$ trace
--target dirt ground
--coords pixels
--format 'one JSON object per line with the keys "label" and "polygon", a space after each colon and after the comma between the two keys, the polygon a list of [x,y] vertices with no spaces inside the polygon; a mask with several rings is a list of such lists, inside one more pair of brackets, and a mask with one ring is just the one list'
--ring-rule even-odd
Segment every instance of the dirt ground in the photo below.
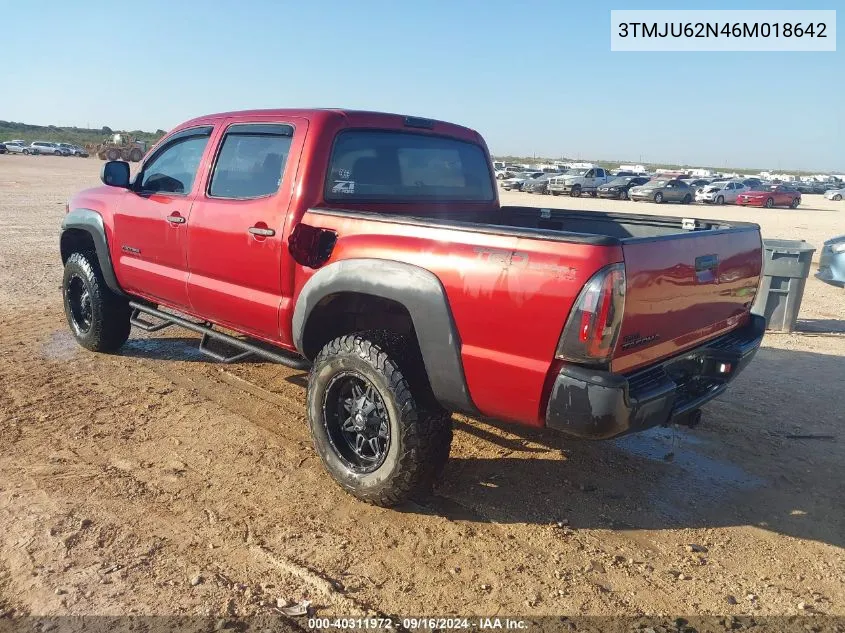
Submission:
{"label": "dirt ground", "polygon": [[[455,416],[456,435],[444,480],[430,503],[389,510],[366,506],[341,492],[325,473],[311,446],[304,417],[305,374],[265,362],[217,365],[196,353],[197,337],[175,329],[148,336],[137,332],[119,355],[95,355],[76,346],[67,329],[60,302],[59,227],[66,200],[75,190],[98,183],[98,159],[1,156],[0,170],[0,615],[179,614],[221,616],[278,613],[277,606],[309,599],[316,615],[619,615],[845,613],[845,434],[845,310],[845,293],[809,279],[797,334],[768,334],[755,361],[721,398],[706,406],[702,425],[693,430],[661,429],[615,441],[593,443]],[[761,223],[764,237],[803,238],[820,248],[824,239],[845,232],[845,205],[808,195],[798,210],[715,208],[530,196],[504,193],[505,203],[749,220]]]}

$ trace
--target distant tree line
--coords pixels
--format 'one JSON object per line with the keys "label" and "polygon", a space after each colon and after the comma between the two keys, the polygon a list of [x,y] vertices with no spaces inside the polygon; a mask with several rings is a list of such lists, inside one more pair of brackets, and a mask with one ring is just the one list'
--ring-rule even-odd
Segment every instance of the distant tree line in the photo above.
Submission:
{"label": "distant tree line", "polygon": [[116,133],[146,141],[151,144],[161,138],[166,132],[161,129],[151,132],[139,130],[114,130],[107,125],[100,128],[63,127],[52,125],[44,126],[0,120],[0,142],[7,140],[20,139],[30,142],[35,141],[60,142],[82,145],[102,142],[106,138]]}

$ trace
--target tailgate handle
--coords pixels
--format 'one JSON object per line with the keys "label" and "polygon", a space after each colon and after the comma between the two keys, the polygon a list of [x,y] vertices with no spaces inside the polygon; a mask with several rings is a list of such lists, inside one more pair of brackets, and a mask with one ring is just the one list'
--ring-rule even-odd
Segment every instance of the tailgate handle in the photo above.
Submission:
{"label": "tailgate handle", "polygon": [[695,263],[696,278],[699,283],[714,283],[717,277],[718,261],[718,256],[715,254],[696,256]]}

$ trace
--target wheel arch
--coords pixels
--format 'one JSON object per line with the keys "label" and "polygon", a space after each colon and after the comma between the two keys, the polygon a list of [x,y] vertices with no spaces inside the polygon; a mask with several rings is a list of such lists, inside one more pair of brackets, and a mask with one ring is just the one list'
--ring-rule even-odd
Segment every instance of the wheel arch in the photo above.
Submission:
{"label": "wheel arch", "polygon": [[116,278],[109,251],[104,222],[101,215],[95,211],[88,209],[81,208],[70,211],[64,218],[61,225],[60,246],[61,257],[63,265],[73,252],[93,251],[96,256],[106,284],[114,293],[124,294]]}
{"label": "wheel arch", "polygon": [[422,356],[428,380],[435,398],[445,408],[472,414],[477,412],[469,394],[460,354],[461,343],[444,288],[435,274],[420,267],[396,261],[364,258],[345,260],[329,265],[317,271],[300,291],[294,310],[292,325],[293,342],[299,352],[311,360],[323,345],[337,336],[367,329],[387,329],[414,336]]}

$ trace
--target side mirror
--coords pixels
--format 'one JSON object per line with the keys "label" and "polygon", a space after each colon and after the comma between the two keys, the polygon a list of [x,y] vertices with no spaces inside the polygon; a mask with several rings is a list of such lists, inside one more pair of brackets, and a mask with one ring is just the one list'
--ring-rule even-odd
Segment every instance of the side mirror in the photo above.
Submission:
{"label": "side mirror", "polygon": [[101,172],[101,179],[104,184],[110,186],[124,188],[128,188],[130,183],[130,168],[128,162],[122,161],[107,161],[103,166]]}

